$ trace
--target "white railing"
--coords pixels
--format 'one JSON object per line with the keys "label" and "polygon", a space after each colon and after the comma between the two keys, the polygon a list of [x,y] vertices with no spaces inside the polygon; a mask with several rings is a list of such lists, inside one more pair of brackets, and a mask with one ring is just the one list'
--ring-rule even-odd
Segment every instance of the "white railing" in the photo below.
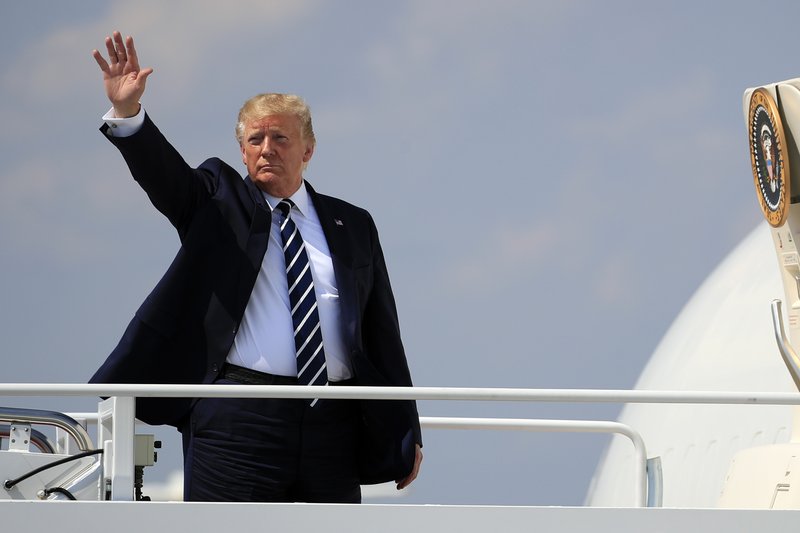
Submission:
{"label": "white railing", "polygon": [[257,397],[344,399],[492,401],[578,403],[619,403],[718,404],[779,405],[800,405],[800,393],[688,391],[610,390],[604,389],[531,389],[507,388],[415,387],[320,387],[289,385],[193,385],[92,384],[14,383],[0,383],[0,396],[60,396],[65,397],[88,396],[171,397],[224,397],[253,398]]}
{"label": "white railing", "polygon": [[640,434],[628,426],[617,422],[605,421],[533,419],[483,418],[425,417],[420,417],[421,424],[424,428],[435,429],[527,431],[538,432],[602,433],[617,434],[627,437],[634,446],[634,481],[633,498],[635,507],[642,507],[647,506],[648,498],[648,487],[647,456],[645,444]]}
{"label": "white railing", "polygon": [[[105,471],[115,476],[116,491],[112,490],[112,499],[132,500],[132,450],[122,442],[132,440],[134,422],[132,408],[134,397],[227,397],[250,398],[262,397],[287,398],[410,400],[485,401],[583,403],[745,404],[750,405],[800,405],[800,393],[675,391],[642,391],[620,390],[479,388],[403,387],[328,387],[236,385],[151,385],[129,384],[0,384],[0,396],[96,396],[111,397],[113,402],[105,402],[105,413],[99,420],[98,445],[111,448],[106,457]],[[510,430],[564,432],[616,433],[629,438],[634,446],[635,475],[634,506],[645,506],[647,501],[647,460],[645,444],[637,432],[624,424],[604,421],[421,417],[421,422],[428,428]],[[115,413],[107,406],[113,403],[126,407]]]}
{"label": "white railing", "polygon": [[[660,491],[660,487],[653,487],[654,482],[648,476],[648,461],[645,444],[640,434],[625,424],[608,421],[584,420],[526,419],[458,417],[423,417],[419,418],[422,429],[475,430],[521,431],[534,432],[584,433],[595,433],[616,434],[629,438],[634,448],[634,478],[633,499],[635,507],[652,506],[647,498],[655,491]],[[85,422],[96,423],[102,418],[96,413],[66,413],[71,417]],[[113,431],[113,425],[106,430]],[[125,466],[115,466],[119,470]],[[119,487],[119,480],[114,481]]]}

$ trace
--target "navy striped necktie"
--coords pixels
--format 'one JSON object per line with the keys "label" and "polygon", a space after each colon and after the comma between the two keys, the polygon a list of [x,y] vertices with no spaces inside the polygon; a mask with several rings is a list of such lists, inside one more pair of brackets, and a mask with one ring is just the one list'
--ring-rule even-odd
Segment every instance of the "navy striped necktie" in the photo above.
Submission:
{"label": "navy striped necktie", "polygon": [[274,210],[283,214],[280,224],[280,228],[286,267],[289,297],[294,333],[298,379],[300,385],[328,385],[325,355],[316,297],[310,265],[303,240],[297,227],[290,216],[291,209],[296,205],[289,199],[283,199]]}

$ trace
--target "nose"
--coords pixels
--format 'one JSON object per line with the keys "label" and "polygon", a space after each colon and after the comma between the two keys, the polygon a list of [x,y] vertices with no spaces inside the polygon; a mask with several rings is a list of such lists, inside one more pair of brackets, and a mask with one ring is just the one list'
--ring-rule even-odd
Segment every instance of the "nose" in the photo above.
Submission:
{"label": "nose", "polygon": [[271,139],[270,140],[267,136],[264,140],[261,147],[261,155],[265,157],[268,156],[274,155],[274,144]]}

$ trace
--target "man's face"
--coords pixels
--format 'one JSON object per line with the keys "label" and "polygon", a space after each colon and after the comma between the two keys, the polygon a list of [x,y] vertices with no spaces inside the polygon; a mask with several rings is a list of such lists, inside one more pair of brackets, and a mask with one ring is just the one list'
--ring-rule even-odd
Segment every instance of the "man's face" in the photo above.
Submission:
{"label": "man's face", "polygon": [[243,161],[253,182],[262,190],[273,196],[281,198],[289,197],[299,188],[302,181],[302,172],[305,165],[311,158],[314,148],[313,144],[302,137],[300,119],[291,114],[276,114],[245,122],[244,134],[240,145]]}

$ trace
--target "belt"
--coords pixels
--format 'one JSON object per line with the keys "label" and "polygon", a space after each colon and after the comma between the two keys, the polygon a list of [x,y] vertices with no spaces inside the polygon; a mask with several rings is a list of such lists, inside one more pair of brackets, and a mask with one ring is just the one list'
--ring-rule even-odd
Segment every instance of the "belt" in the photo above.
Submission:
{"label": "belt", "polygon": [[296,377],[275,375],[227,363],[225,363],[220,374],[220,377],[238,382],[243,384],[258,385],[296,385],[298,382]]}
{"label": "belt", "polygon": [[[275,375],[231,364],[225,363],[220,374],[221,378],[229,379],[243,384],[260,385],[298,385],[298,380],[296,377]],[[332,386],[349,386],[356,385],[356,378],[352,378],[328,383]]]}

